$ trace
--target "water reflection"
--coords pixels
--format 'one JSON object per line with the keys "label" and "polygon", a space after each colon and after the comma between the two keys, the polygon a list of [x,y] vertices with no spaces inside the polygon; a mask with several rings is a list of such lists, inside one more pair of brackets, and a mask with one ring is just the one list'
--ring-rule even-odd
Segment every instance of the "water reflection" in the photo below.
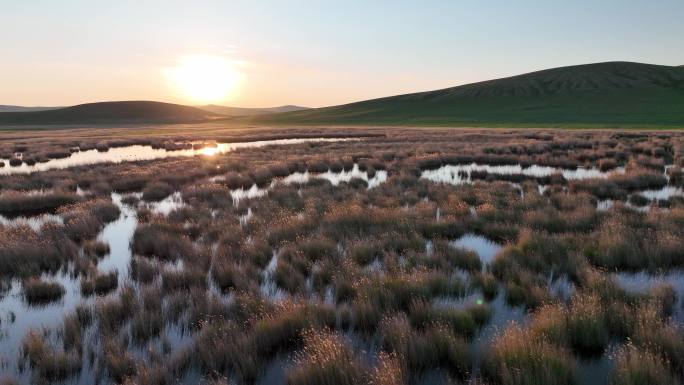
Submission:
{"label": "water reflection", "polygon": [[39,306],[28,306],[23,298],[21,281],[17,279],[12,279],[10,290],[0,301],[0,358],[2,364],[0,372],[15,373],[19,374],[19,368],[17,360],[21,352],[21,342],[29,329],[40,329],[44,327],[55,327],[61,324],[64,315],[74,310],[81,301],[79,280],[70,278],[67,274],[45,275],[41,278],[62,284],[65,289],[65,294],[60,300]]}
{"label": "water reflection", "polygon": [[[95,149],[84,151],[73,152],[68,158],[52,159],[46,162],[30,165],[23,163],[19,166],[6,166],[0,169],[0,175],[23,174],[44,171],[54,169],[61,169],[78,166],[102,163],[116,163],[159,159],[171,157],[191,157],[200,155],[209,156],[217,154],[222,154],[244,148],[255,148],[273,145],[285,145],[309,142],[331,142],[360,140],[355,138],[296,138],[292,139],[283,139],[233,143],[221,143],[196,149],[192,148],[177,150],[167,150],[163,148],[154,148],[149,145],[135,145],[111,148],[105,152],[101,152]],[[9,159],[0,159],[8,165]]]}
{"label": "water reflection", "polygon": [[452,242],[452,245],[459,248],[475,251],[484,265],[491,263],[495,256],[502,248],[502,246],[482,236],[475,234],[469,233],[464,235]]}
{"label": "water reflection", "polygon": [[106,225],[102,232],[98,235],[97,239],[108,244],[111,252],[98,262],[98,270],[102,272],[107,272],[115,270],[119,271],[119,279],[120,283],[128,277],[128,271],[132,255],[130,247],[130,242],[137,226],[137,218],[135,210],[131,207],[122,203],[122,196],[113,192],[112,201],[120,208],[121,213],[118,219]]}
{"label": "water reflection", "polygon": [[[607,211],[614,207],[617,202],[611,199],[607,199],[605,200],[598,200],[596,209],[599,211]],[[644,213],[648,212],[652,207],[648,205],[642,206],[636,206],[632,204],[628,201],[624,202],[617,201],[624,207],[640,212]]]}
{"label": "water reflection", "polygon": [[253,216],[253,213],[251,207],[248,207],[247,211],[244,215],[240,215],[239,218],[240,225],[244,227],[245,226],[247,225],[250,220]]}
{"label": "water reflection", "polygon": [[278,254],[277,250],[274,250],[272,257],[268,264],[262,273],[263,282],[260,287],[262,295],[266,298],[276,302],[281,300],[285,298],[285,292],[277,286],[275,279],[275,273],[278,263]]}
{"label": "water reflection", "polygon": [[250,199],[259,198],[265,196],[268,192],[268,188],[259,188],[255,183],[251,188],[247,189],[240,188],[235,190],[231,190],[230,193],[233,200],[234,205],[237,206],[239,202],[246,199]]}
{"label": "water reflection", "polygon": [[684,323],[684,271],[678,270],[673,270],[662,273],[650,273],[645,271],[637,272],[618,272],[613,274],[616,283],[623,289],[633,293],[644,294],[657,287],[663,285],[670,285],[676,294],[676,300],[673,309],[672,319],[680,324]]}
{"label": "water reflection", "polygon": [[611,199],[607,199],[605,200],[599,200],[597,203],[597,207],[596,207],[598,211],[606,211],[610,209],[614,206],[615,201]]}
{"label": "water reflection", "polygon": [[[354,179],[359,179],[364,180],[367,184],[369,189],[375,188],[387,180],[387,172],[383,170],[377,171],[373,177],[369,177],[368,173],[360,170],[356,163],[351,171],[344,171],[338,172],[328,171],[324,173],[295,172],[285,177],[273,179],[267,187],[260,188],[255,184],[247,189],[242,188],[231,190],[230,194],[235,205],[243,200],[259,198],[267,195],[269,190],[280,184],[285,185],[289,185],[296,184],[300,185],[309,183],[312,179],[323,179],[329,181],[333,186],[337,186],[341,183],[347,183]],[[221,176],[209,178],[213,182],[222,181]]]}
{"label": "water reflection", "polygon": [[185,204],[179,191],[177,191],[164,199],[160,201],[156,202],[146,202],[143,204],[155,214],[160,214],[165,216],[169,215],[173,211],[182,208]]}
{"label": "water reflection", "polygon": [[566,169],[554,167],[534,165],[528,167],[524,167],[520,165],[492,165],[474,163],[465,165],[446,165],[434,170],[423,170],[421,177],[434,182],[447,183],[457,185],[461,184],[472,183],[472,172],[485,172],[489,174],[500,175],[520,175],[541,178],[559,174],[568,180],[574,180],[594,178],[605,178],[614,173],[625,173],[624,168],[618,168],[610,172],[606,172],[602,171],[597,168],[588,168]]}
{"label": "water reflection", "polygon": [[[95,300],[94,296],[82,297],[80,289],[80,278],[71,276],[66,270],[55,274],[43,274],[41,278],[62,284],[65,289],[65,294],[60,300],[39,306],[29,306],[23,299],[21,280],[15,279],[11,280],[9,290],[4,296],[0,296],[0,368],[2,373],[13,373],[20,383],[31,383],[30,372],[20,370],[17,360],[21,352],[21,341],[30,329],[52,329],[57,328],[61,325],[65,315],[73,312],[78,304],[92,304]],[[120,208],[121,212],[118,219],[106,225],[96,238],[110,245],[110,251],[97,265],[99,272],[118,271],[120,283],[128,277],[128,269],[131,257],[130,242],[137,223],[134,209],[122,203],[122,197],[118,194],[112,194],[112,201]],[[85,370],[79,375],[82,379],[90,375],[90,371]],[[113,291],[109,296],[116,295],[117,291]],[[76,383],[83,383],[75,378]]]}
{"label": "water reflection", "polygon": [[668,186],[663,187],[663,188],[655,190],[645,190],[638,193],[643,196],[650,201],[667,200],[673,197],[677,196],[684,197],[684,190],[680,187]]}
{"label": "water reflection", "polygon": [[552,296],[566,301],[570,300],[576,289],[574,283],[570,281],[567,275],[555,276],[554,274],[550,274],[547,281],[547,285],[548,289]]}
{"label": "water reflection", "polygon": [[579,383],[589,385],[600,385],[609,383],[608,381],[611,372],[615,366],[615,355],[619,346],[616,344],[610,344],[599,358],[594,358],[594,359],[578,357],[577,363],[578,365],[578,378],[580,379]]}
{"label": "water reflection", "polygon": [[438,307],[460,309],[465,309],[474,306],[478,306],[482,305],[485,301],[484,296],[481,291],[475,289],[474,291],[464,296],[460,297],[438,297],[433,300],[434,305]]}
{"label": "water reflection", "polygon": [[37,216],[25,217],[24,216],[18,217],[8,218],[4,216],[0,215],[0,225],[11,227],[22,226],[28,226],[35,231],[38,232],[42,226],[48,223],[63,224],[63,219],[61,216],[52,214],[42,214]]}
{"label": "water reflection", "polygon": [[522,306],[509,306],[506,302],[506,298],[505,290],[500,288],[497,296],[489,305],[492,310],[492,315],[489,323],[480,330],[475,337],[470,345],[470,351],[473,358],[473,375],[479,374],[482,359],[484,352],[490,345],[494,336],[498,333],[502,331],[508,326],[514,323],[523,326],[527,324],[529,320],[529,316]]}
{"label": "water reflection", "polygon": [[387,180],[387,171],[383,170],[376,171],[375,175],[370,177],[367,171],[360,171],[358,164],[354,164],[352,170],[346,171],[334,172],[330,170],[324,173],[309,173],[308,171],[303,173],[300,172],[294,173],[282,179],[280,183],[287,184],[306,184],[312,179],[322,179],[327,180],[334,186],[338,186],[341,182],[348,183],[353,179],[360,179],[365,181],[368,185],[368,190],[378,186]]}

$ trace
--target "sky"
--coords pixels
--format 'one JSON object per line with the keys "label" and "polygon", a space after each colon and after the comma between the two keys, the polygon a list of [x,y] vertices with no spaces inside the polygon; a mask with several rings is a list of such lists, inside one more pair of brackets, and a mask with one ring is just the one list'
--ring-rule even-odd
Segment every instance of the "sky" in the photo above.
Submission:
{"label": "sky", "polygon": [[436,89],[559,66],[617,60],[634,61],[667,65],[684,65],[684,0],[435,0],[413,1],[393,0],[304,1],[294,0],[225,1],[127,0],[0,0],[0,104],[39,106],[58,106],[109,100],[154,100],[187,104],[211,103],[243,107],[265,107],[291,104],[315,107],[333,105],[397,94]]}

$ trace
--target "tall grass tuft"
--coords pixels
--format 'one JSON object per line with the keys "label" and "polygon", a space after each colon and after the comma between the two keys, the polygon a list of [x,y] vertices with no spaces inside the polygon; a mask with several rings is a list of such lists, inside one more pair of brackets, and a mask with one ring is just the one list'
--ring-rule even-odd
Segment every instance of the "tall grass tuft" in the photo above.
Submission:
{"label": "tall grass tuft", "polygon": [[78,248],[71,240],[66,237],[58,225],[48,224],[42,227],[41,232],[37,233],[27,226],[7,227],[0,227],[0,276],[9,277],[14,276],[25,277],[33,275],[38,275],[44,272],[55,272],[69,261],[74,259],[78,254]]}
{"label": "tall grass tuft", "polygon": [[59,300],[64,296],[65,292],[64,286],[58,282],[43,281],[43,280],[36,278],[30,278],[22,282],[23,290],[23,295],[27,303],[31,305],[38,305],[45,304]]}
{"label": "tall grass tuft", "polygon": [[577,383],[576,374],[576,365],[572,355],[565,350],[554,345],[543,338],[536,338],[527,331],[516,325],[511,325],[495,337],[483,363],[482,371],[485,379],[495,384],[508,385],[532,385],[536,384],[559,385],[573,385]]}
{"label": "tall grass tuft", "polygon": [[118,271],[113,271],[108,273],[97,273],[95,276],[81,279],[81,293],[86,296],[95,294],[100,295],[106,294],[116,289],[118,285]]}
{"label": "tall grass tuft", "polygon": [[143,191],[142,199],[148,201],[160,201],[172,194],[174,191],[173,187],[167,183],[159,181],[155,181],[146,185]]}
{"label": "tall grass tuft", "polygon": [[610,385],[633,385],[652,384],[673,385],[681,383],[670,369],[667,362],[662,360],[662,358],[648,350],[640,349],[629,342],[619,350],[615,358],[616,364],[610,378]]}
{"label": "tall grass tuft", "polygon": [[75,375],[81,370],[82,364],[80,355],[73,351],[65,351],[57,350],[46,344],[41,334],[36,330],[33,329],[28,331],[22,342],[22,354],[21,359],[26,362],[33,370],[35,382],[61,382]]}
{"label": "tall grass tuft", "polygon": [[77,195],[72,193],[58,191],[47,193],[34,194],[15,191],[10,191],[0,194],[0,214],[7,216],[27,215],[31,215],[48,212],[54,212],[60,207],[78,202],[81,198]]}
{"label": "tall grass tuft", "polygon": [[383,347],[397,356],[401,363],[403,370],[409,373],[421,372],[429,369],[441,367],[446,368],[452,374],[462,379],[467,378],[470,370],[471,360],[467,344],[463,339],[455,335],[446,327],[436,322],[422,331],[413,329],[409,321],[404,315],[399,314],[383,319],[380,329]]}
{"label": "tall grass tuft", "polygon": [[395,353],[378,352],[377,366],[372,370],[370,384],[375,385],[401,385],[405,383],[406,374],[404,372],[400,360]]}
{"label": "tall grass tuft", "polygon": [[132,242],[132,248],[134,252],[140,255],[159,258],[163,260],[192,259],[196,254],[192,241],[184,234],[180,235],[174,232],[172,228],[163,224],[151,223],[146,223],[138,226],[134,234]]}
{"label": "tall grass tuft", "polygon": [[326,331],[314,330],[307,330],[304,334],[304,348],[297,357],[295,366],[287,372],[287,384],[294,385],[322,385],[326,384],[355,385],[368,383],[370,375],[369,370],[354,355],[341,336]]}

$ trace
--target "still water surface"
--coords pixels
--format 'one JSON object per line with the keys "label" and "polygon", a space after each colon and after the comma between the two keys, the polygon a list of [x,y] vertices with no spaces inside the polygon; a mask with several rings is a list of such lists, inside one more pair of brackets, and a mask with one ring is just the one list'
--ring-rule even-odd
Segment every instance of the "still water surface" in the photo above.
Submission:
{"label": "still water surface", "polygon": [[46,162],[30,165],[23,163],[19,166],[9,166],[9,159],[0,159],[6,165],[0,169],[0,175],[19,174],[24,174],[55,169],[62,169],[79,166],[102,163],[115,163],[150,160],[174,157],[210,156],[218,154],[223,154],[244,148],[256,148],[274,145],[286,145],[310,142],[331,142],[360,140],[355,138],[294,138],[292,139],[283,139],[233,143],[220,143],[195,149],[169,150],[162,148],[154,148],[149,145],[135,145],[120,147],[114,147],[105,152],[101,152],[95,149],[91,150],[74,152],[68,158],[52,159]]}

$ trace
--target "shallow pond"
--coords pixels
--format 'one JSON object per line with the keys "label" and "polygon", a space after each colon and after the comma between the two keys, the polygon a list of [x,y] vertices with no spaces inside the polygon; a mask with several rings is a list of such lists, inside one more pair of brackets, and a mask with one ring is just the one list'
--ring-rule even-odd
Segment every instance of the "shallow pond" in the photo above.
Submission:
{"label": "shallow pond", "polygon": [[156,202],[143,202],[143,205],[151,211],[156,214],[167,215],[173,211],[182,208],[185,204],[182,197],[181,193],[177,191],[165,198],[160,201]]}
{"label": "shallow pond", "polygon": [[[337,186],[341,183],[348,183],[354,178],[364,180],[367,184],[369,189],[376,187],[383,183],[387,180],[387,171],[383,170],[378,170],[373,177],[369,177],[368,172],[364,171],[360,171],[358,164],[354,164],[353,169],[349,171],[334,172],[330,170],[324,173],[296,172],[282,178],[276,178],[271,181],[270,185],[263,187],[259,187],[255,184],[247,189],[242,188],[231,190],[230,194],[236,206],[241,200],[260,198],[266,196],[269,190],[280,184],[283,185],[297,185],[306,184],[315,179],[321,179],[329,181],[333,186]],[[222,176],[210,178],[211,182],[221,182]]]}
{"label": "shallow pond", "polygon": [[230,193],[233,200],[234,205],[237,205],[241,201],[247,199],[253,199],[262,197],[268,194],[268,188],[259,188],[255,183],[251,188],[247,189],[239,188],[240,189],[231,190]]}
{"label": "shallow pond", "polygon": [[475,251],[484,265],[491,263],[495,256],[502,248],[502,246],[486,238],[477,234],[467,233],[451,243],[454,246],[460,248]]}
{"label": "shallow pond", "polygon": [[122,203],[122,196],[115,193],[112,196],[112,201],[119,206],[121,213],[118,219],[106,225],[97,238],[97,239],[109,244],[110,252],[102,259],[98,263],[98,270],[102,272],[108,272],[114,270],[119,271],[119,279],[120,283],[128,277],[128,271],[132,255],[130,243],[138,223],[135,209]]}
{"label": "shallow pond", "polygon": [[496,175],[522,175],[532,177],[548,177],[557,174],[561,174],[566,180],[574,180],[594,178],[606,178],[613,173],[624,173],[624,168],[618,168],[609,172],[605,172],[595,168],[588,168],[566,169],[554,167],[534,165],[528,167],[524,167],[520,165],[493,165],[473,163],[464,165],[446,165],[436,169],[423,171],[421,177],[434,182],[447,183],[456,185],[472,183],[472,172],[485,172]]}
{"label": "shallow pond", "polygon": [[684,190],[680,187],[668,186],[662,187],[664,188],[653,190],[645,190],[638,193],[643,196],[650,201],[667,200],[675,196],[684,197]]}
{"label": "shallow pond", "polygon": [[23,163],[18,166],[9,166],[9,159],[1,159],[7,166],[0,168],[0,175],[22,174],[44,171],[54,169],[63,169],[71,167],[103,163],[115,163],[150,160],[174,157],[210,156],[218,154],[223,154],[243,148],[255,148],[276,145],[285,145],[312,142],[330,142],[360,140],[355,138],[294,138],[292,139],[283,139],[233,143],[220,143],[195,149],[169,150],[162,148],[154,148],[149,145],[135,145],[111,148],[107,151],[101,152],[95,149],[71,153],[69,157],[58,159],[51,159],[46,162],[30,165]]}
{"label": "shallow pond", "polygon": [[615,281],[620,287],[629,292],[643,294],[656,287],[662,285],[670,285],[676,294],[676,299],[673,307],[672,320],[679,325],[684,325],[684,271],[678,270],[674,270],[663,273],[650,273],[645,271],[637,272],[618,272],[613,274]]}
{"label": "shallow pond", "polygon": [[367,171],[361,171],[358,164],[354,164],[352,170],[348,171],[344,170],[339,172],[334,172],[330,170],[324,173],[309,173],[308,171],[303,173],[300,172],[294,173],[280,180],[281,183],[286,184],[306,184],[312,179],[321,179],[328,180],[334,187],[342,183],[347,183],[355,178],[364,180],[368,185],[369,189],[376,187],[387,180],[387,171],[383,170],[376,171],[375,175],[370,177]]}

